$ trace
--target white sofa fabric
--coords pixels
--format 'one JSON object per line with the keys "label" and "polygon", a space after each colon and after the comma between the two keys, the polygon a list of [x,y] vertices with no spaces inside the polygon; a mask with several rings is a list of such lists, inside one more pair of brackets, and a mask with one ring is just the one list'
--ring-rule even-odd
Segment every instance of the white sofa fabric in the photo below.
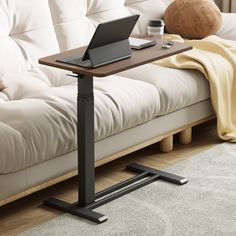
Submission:
{"label": "white sofa fabric", "polygon": [[[7,88],[4,92],[5,97],[5,101],[1,102],[0,135],[1,154],[0,163],[0,173],[4,174],[16,171],[39,163],[66,153],[76,149],[76,99],[77,85],[76,80],[71,80],[71,83],[64,85],[63,83],[57,87],[51,86],[46,78],[38,71],[27,72],[12,76],[3,76],[3,80],[6,81]],[[103,78],[95,78],[94,82],[95,108],[95,141],[102,139],[149,121],[158,116],[166,114],[209,98],[208,84],[201,74],[194,71],[169,70],[152,65],[148,65],[135,70],[127,71],[127,78],[115,75]],[[145,74],[149,71],[149,75]]]}
{"label": "white sofa fabric", "polygon": [[[111,15],[119,17],[129,13],[130,9],[143,9],[139,5],[144,3],[133,3],[127,7],[120,3],[124,1],[116,1],[117,6],[108,1],[88,1],[87,12],[85,7],[81,7],[86,1],[58,1],[35,0],[31,1],[25,0],[11,0],[1,3],[9,20],[5,20],[6,24],[6,34],[1,39],[14,45],[13,55],[9,54],[9,60],[18,56],[16,64],[21,67],[10,69],[6,72],[2,72],[2,78],[8,87],[1,95],[2,99],[0,120],[2,125],[0,143],[2,151],[0,161],[0,173],[4,174],[17,171],[72,151],[76,149],[76,100],[77,84],[76,79],[66,78],[65,71],[54,70],[57,76],[49,74],[50,68],[38,67],[37,62],[38,58],[59,51],[59,47],[64,50],[87,43],[96,25],[95,19],[104,20],[110,19]],[[172,70],[152,65],[142,67],[122,73],[122,77],[117,75],[104,78],[98,78],[94,80],[95,96],[95,141],[102,139],[149,121],[158,116],[166,114],[209,98],[208,84],[200,73],[193,71],[185,71]],[[143,33],[145,23],[139,23],[135,32]],[[101,13],[99,9],[106,9]],[[91,13],[91,19],[87,16]],[[4,50],[8,50],[8,44]],[[18,65],[18,59],[22,65]]]}
{"label": "white sofa fabric", "polygon": [[[76,168],[76,105],[77,83],[76,79],[66,76],[66,71],[38,65],[38,58],[76,47],[87,45],[98,23],[131,14],[136,13],[141,15],[133,34],[145,34],[147,21],[154,18],[161,18],[166,7],[172,1],[164,0],[66,0],[0,0],[0,77],[8,87],[0,95],[0,189],[0,200]],[[96,160],[101,159],[176,128],[213,114],[209,100],[209,90],[208,83],[201,73],[191,70],[184,71],[164,68],[155,65],[149,64],[112,76],[104,78],[94,78]],[[10,185],[6,186],[6,179],[8,177]],[[54,166],[53,172],[48,166]],[[218,34],[224,35],[223,31]]]}

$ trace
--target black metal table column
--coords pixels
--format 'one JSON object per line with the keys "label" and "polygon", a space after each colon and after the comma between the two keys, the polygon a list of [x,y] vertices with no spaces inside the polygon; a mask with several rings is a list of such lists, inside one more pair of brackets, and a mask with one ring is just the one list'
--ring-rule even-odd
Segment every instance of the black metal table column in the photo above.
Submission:
{"label": "black metal table column", "polygon": [[95,201],[95,189],[94,185],[95,179],[94,162],[95,164],[94,155],[94,106],[93,83],[93,77],[89,76],[78,76],[78,85],[77,108],[77,128],[78,156],[78,167],[79,171],[78,176],[79,180],[78,182],[79,206],[83,207]]}
{"label": "black metal table column", "polygon": [[107,220],[107,217],[103,215],[88,209],[88,206],[95,203],[95,169],[94,165],[95,161],[94,154],[94,106],[93,83],[93,76],[77,75],[78,83],[77,106],[77,132],[78,154],[78,202],[71,204],[65,202],[58,199],[52,198],[45,201],[44,200],[44,204],[53,208],[67,212],[98,223],[101,223]]}
{"label": "black metal table column", "polygon": [[78,202],[70,203],[53,198],[44,201],[44,204],[48,206],[98,223],[102,223],[108,220],[106,216],[92,210],[108,202],[120,197],[152,182],[160,179],[180,185],[187,183],[187,179],[186,178],[155,169],[136,164],[130,164],[126,168],[139,174],[132,178],[131,178],[95,194],[95,170],[94,165],[95,161],[94,154],[94,106],[93,83],[93,76],[78,75],[78,85],[77,108],[77,118],[78,120],[77,125],[78,159],[78,196]]}

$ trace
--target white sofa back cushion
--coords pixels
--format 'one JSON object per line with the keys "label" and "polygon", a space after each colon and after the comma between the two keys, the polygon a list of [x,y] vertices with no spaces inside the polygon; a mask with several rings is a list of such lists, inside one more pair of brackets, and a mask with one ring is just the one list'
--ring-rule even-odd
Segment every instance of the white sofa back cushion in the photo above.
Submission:
{"label": "white sofa back cushion", "polygon": [[52,21],[50,9],[48,4],[48,0],[1,0],[0,5],[0,20],[1,24],[0,37],[0,49],[1,53],[0,58],[0,75],[8,73],[22,72],[28,69],[33,65],[37,63],[39,57],[41,57],[58,52],[59,52],[59,48]]}
{"label": "white sofa back cushion", "polygon": [[135,34],[146,34],[147,30],[146,27],[148,20],[162,17],[165,9],[172,0],[80,0],[0,0],[0,20],[1,24],[0,33],[0,76],[9,73],[17,73],[26,71],[31,67],[37,65],[38,58],[62,51],[81,46],[86,45],[94,32],[97,25],[102,22],[132,14],[140,14],[140,18],[133,32]]}
{"label": "white sofa back cushion", "polygon": [[50,0],[49,2],[56,33],[61,50],[65,50],[88,44],[91,37],[94,32],[96,27],[99,23],[126,16],[132,14],[140,14],[140,18],[134,30],[133,34],[146,34],[147,32],[146,26],[148,21],[152,19],[162,18],[165,9],[172,0],[98,0]]}
{"label": "white sofa back cushion", "polygon": [[9,35],[11,31],[11,24],[8,13],[8,9],[7,5],[5,1],[0,1],[0,53],[0,77],[9,72],[13,72],[17,73],[23,70],[26,68],[25,59],[22,53],[20,48],[12,37],[9,36]]}

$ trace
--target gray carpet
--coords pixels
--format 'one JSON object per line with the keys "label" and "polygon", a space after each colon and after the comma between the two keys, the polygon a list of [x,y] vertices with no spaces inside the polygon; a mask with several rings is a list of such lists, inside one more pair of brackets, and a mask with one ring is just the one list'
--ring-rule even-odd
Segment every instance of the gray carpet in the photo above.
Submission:
{"label": "gray carpet", "polygon": [[155,182],[123,197],[98,208],[97,211],[107,215],[109,220],[103,224],[99,225],[65,214],[20,235],[25,236],[47,235],[68,236],[78,235],[93,236],[127,235],[131,236],[135,235],[176,236],[195,236],[205,235],[209,236],[236,235],[236,144],[225,143],[195,156],[168,169],[174,173],[185,176],[189,179],[189,183],[183,186],[178,186],[160,181]]}

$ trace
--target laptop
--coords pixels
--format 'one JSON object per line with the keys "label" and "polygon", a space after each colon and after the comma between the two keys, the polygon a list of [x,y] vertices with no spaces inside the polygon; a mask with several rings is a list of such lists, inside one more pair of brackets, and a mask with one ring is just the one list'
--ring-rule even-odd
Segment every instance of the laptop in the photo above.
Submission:
{"label": "laptop", "polygon": [[65,58],[60,59],[56,61],[88,68],[94,68],[114,62],[120,60],[128,58],[131,56],[131,50],[130,45],[128,39],[140,15],[130,15],[132,16],[125,17],[107,22],[99,24],[85,52],[81,55],[76,55]]}

